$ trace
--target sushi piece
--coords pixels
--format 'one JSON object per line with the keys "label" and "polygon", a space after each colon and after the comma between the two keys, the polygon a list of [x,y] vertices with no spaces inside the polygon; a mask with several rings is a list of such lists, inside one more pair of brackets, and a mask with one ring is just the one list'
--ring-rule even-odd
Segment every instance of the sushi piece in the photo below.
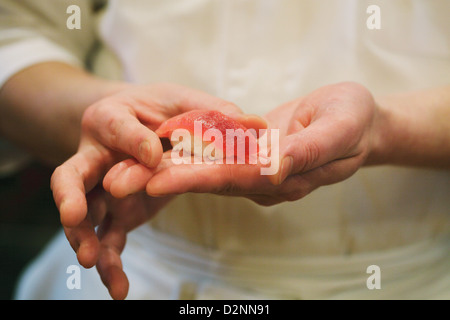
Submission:
{"label": "sushi piece", "polygon": [[188,152],[192,155],[208,160],[215,160],[226,159],[227,163],[233,161],[239,163],[256,163],[256,157],[258,150],[258,145],[256,131],[253,129],[248,129],[236,120],[218,111],[212,110],[194,110],[176,116],[165,121],[155,132],[162,138],[169,138],[175,151],[183,151]]}

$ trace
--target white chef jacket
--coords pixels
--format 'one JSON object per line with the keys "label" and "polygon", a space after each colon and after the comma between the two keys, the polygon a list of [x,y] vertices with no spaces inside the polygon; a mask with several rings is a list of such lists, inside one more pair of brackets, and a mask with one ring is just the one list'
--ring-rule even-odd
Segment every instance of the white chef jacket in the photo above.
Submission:
{"label": "white chef jacket", "polygon": [[[92,72],[109,79],[120,79],[133,83],[173,82],[199,89],[235,103],[246,112],[261,115],[283,103],[306,94],[317,87],[341,81],[355,81],[367,86],[375,96],[450,83],[450,5],[448,1],[407,0],[401,1],[327,0],[323,1],[269,0],[216,1],[208,0],[112,0],[101,10],[93,13],[90,1],[3,1],[1,5],[0,61],[7,61],[0,69],[0,84],[26,66],[43,61],[54,60],[81,66],[88,60]],[[156,218],[130,234],[123,258],[130,277],[130,298],[197,298],[258,297],[303,299],[354,298],[448,298],[450,294],[449,251],[450,171],[381,166],[362,169],[345,181],[320,188],[301,200],[264,208],[246,199],[211,195],[187,194],[178,197],[161,211]],[[67,251],[68,259],[75,259],[61,235],[26,273],[18,289],[18,298],[100,297],[104,289],[92,286],[74,293],[65,287],[65,267],[70,263],[62,258]],[[81,9],[81,30],[68,30],[66,7],[76,3]],[[371,290],[366,286],[369,265],[380,266],[383,288]],[[371,4],[379,5],[381,29],[370,29],[366,21],[373,13],[366,11]],[[94,271],[89,269],[83,277],[91,277],[98,282]],[[50,268],[53,276],[52,281],[45,277]],[[55,274],[60,274],[61,281],[57,283]]]}

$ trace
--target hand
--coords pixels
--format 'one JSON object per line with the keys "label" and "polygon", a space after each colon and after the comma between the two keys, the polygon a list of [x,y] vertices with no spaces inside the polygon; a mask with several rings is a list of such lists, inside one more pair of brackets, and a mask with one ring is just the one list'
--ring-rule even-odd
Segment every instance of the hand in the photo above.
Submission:
{"label": "hand", "polygon": [[[99,101],[87,108],[83,116],[81,138],[77,153],[57,168],[52,175],[51,184],[53,194],[67,238],[75,251],[81,265],[88,268],[96,265],[101,277],[114,299],[125,298],[128,288],[128,284],[120,262],[120,254],[125,243],[126,233],[151,218],[170,197],[153,199],[144,194],[136,194],[120,200],[114,199],[98,189],[106,172],[115,164],[131,156],[144,166],[151,168],[157,166],[161,160],[163,151],[160,139],[153,131],[164,121],[180,113],[195,109],[217,109],[244,122],[252,121],[252,116],[246,116],[233,104],[202,92],[171,84],[159,84],[147,86],[128,86],[123,90]],[[136,193],[139,189],[133,189],[128,193]],[[97,225],[99,232],[94,232]]]}
{"label": "hand", "polygon": [[123,193],[133,192],[131,185],[137,190],[146,190],[147,194],[154,196],[161,196],[192,192],[211,193],[246,197],[262,205],[271,205],[285,201],[292,201],[300,199],[321,186],[338,182],[350,177],[364,163],[378,141],[377,114],[377,107],[369,91],[360,85],[352,83],[342,83],[321,88],[304,97],[289,102],[270,112],[266,117],[270,129],[279,129],[279,154],[280,164],[278,172],[272,176],[261,175],[261,165],[241,164],[191,164],[173,165],[167,153],[160,164],[154,169],[146,168],[136,160],[130,159],[113,168],[105,179],[105,188],[115,193],[118,189]]}
{"label": "hand", "polygon": [[[86,195],[88,208],[86,218],[74,228],[64,227],[65,234],[72,248],[76,252],[80,264],[88,269],[95,265],[102,281],[107,288],[112,298],[121,300],[127,296],[129,285],[127,277],[124,272],[120,256],[125,246],[127,233],[150,219],[157,214],[160,209],[170,201],[171,197],[152,198],[142,192],[131,195],[124,199],[116,199],[103,190],[102,186],[97,186]],[[92,232],[93,226],[98,226],[97,233]]]}
{"label": "hand", "polygon": [[272,111],[267,116],[271,121],[271,125],[280,128],[280,169],[277,175],[271,177],[272,184],[279,185],[290,184],[293,192],[289,198],[293,200],[299,199],[321,186],[336,183],[349,177],[363,165],[372,162],[371,158],[377,151],[379,147],[382,128],[380,124],[380,111],[371,94],[367,89],[357,83],[341,83],[320,88],[307,96],[287,103]]}

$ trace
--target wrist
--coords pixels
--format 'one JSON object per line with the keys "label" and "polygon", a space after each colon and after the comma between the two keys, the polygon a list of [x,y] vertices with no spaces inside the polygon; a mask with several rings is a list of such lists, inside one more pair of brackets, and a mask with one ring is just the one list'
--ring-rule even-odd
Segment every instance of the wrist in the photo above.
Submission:
{"label": "wrist", "polygon": [[393,132],[393,118],[392,110],[386,107],[386,103],[384,99],[377,99],[375,102],[375,111],[371,128],[370,146],[368,155],[364,164],[365,166],[376,165],[381,165],[389,163],[389,156],[392,155],[392,151],[394,143],[395,136]]}
{"label": "wrist", "polygon": [[83,112],[87,107],[103,97],[123,89],[125,84],[102,79],[90,74],[84,70],[58,62],[45,62],[28,67],[20,71],[9,79],[0,90],[0,102],[2,117],[0,117],[0,133],[25,149],[42,161],[52,164],[62,162],[75,151],[78,144],[81,119]]}
{"label": "wrist", "polygon": [[379,98],[376,100],[377,110],[372,129],[373,134],[372,145],[366,165],[380,164],[403,165],[421,167],[443,168],[448,169],[450,165],[450,127],[448,120],[450,115],[448,87],[402,93]]}

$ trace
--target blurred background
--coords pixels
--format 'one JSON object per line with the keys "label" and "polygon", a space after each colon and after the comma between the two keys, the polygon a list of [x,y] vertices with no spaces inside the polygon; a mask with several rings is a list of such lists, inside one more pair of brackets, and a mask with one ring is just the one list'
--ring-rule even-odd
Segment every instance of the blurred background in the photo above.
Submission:
{"label": "blurred background", "polygon": [[25,155],[21,157],[17,154],[13,163],[6,155],[11,156],[11,149],[7,155],[0,145],[0,300],[12,300],[16,283],[22,271],[43,249],[45,245],[56,233],[60,228],[59,215],[53,200],[50,188],[50,179],[53,169],[31,160]]}

